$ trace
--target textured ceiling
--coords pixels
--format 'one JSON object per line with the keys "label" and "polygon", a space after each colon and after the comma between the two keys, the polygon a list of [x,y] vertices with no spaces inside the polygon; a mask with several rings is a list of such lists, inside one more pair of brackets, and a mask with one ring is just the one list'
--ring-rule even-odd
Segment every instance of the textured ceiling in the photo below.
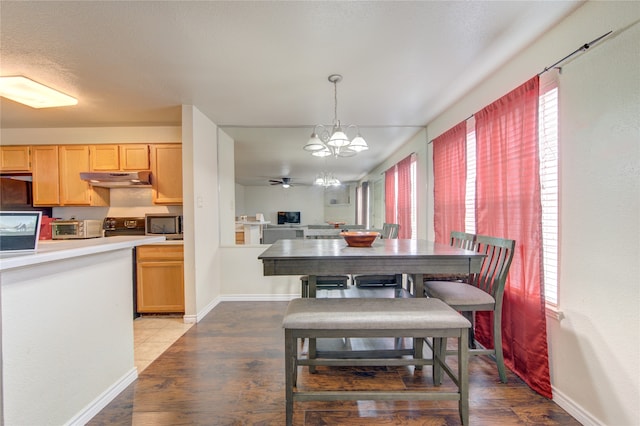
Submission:
{"label": "textured ceiling", "polygon": [[2,128],[102,126],[180,125],[180,104],[192,104],[237,140],[237,182],[248,184],[266,183],[268,177],[290,176],[310,181],[323,161],[309,156],[301,150],[315,123],[333,123],[333,87],[327,80],[328,74],[339,73],[345,77],[338,87],[338,117],[344,124],[353,123],[363,126],[362,132],[372,149],[358,157],[329,164],[342,180],[355,180],[374,166],[475,85],[581,4],[575,1],[513,1],[337,2],[145,1],[16,2],[0,1],[0,71],[2,75],[24,75],[77,97],[80,103],[75,107],[35,110],[4,99],[0,102]]}

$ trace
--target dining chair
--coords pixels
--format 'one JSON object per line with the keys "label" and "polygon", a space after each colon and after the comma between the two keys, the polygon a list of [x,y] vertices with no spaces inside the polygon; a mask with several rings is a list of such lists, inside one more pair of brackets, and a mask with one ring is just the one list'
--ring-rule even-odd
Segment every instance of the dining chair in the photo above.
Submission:
{"label": "dining chair", "polygon": [[475,340],[470,336],[470,355],[494,355],[495,357],[500,379],[503,383],[507,382],[502,345],[501,321],[504,289],[508,272],[514,255],[515,241],[513,240],[494,237],[477,235],[475,239],[475,251],[485,255],[479,274],[470,274],[466,282],[454,281],[427,281],[424,285],[426,296],[440,299],[461,313],[474,324],[475,312],[482,311],[492,311],[493,333],[493,349],[477,348]]}
{"label": "dining chair", "polygon": [[[452,247],[461,248],[467,250],[475,250],[476,239],[476,235],[474,234],[458,231],[450,231],[450,244]],[[452,274],[434,274],[424,275],[424,282],[433,281],[463,281],[468,278],[468,274]]]}
{"label": "dining chair", "polygon": [[[402,289],[402,274],[385,274],[379,275],[357,275],[353,276],[353,281],[357,288],[376,288],[385,287],[398,289]],[[388,223],[384,223],[381,234],[381,239],[397,239],[399,231],[399,224]]]}
{"label": "dining chair", "polygon": [[399,228],[399,224],[387,223],[383,223],[382,233],[381,234],[381,238],[388,239],[394,239],[398,238]]}
{"label": "dining chair", "polygon": [[[450,231],[450,245],[453,247],[469,250],[475,250],[475,241],[476,235],[474,234],[458,231]],[[468,274],[435,273],[433,274],[427,274],[423,275],[423,280],[425,283],[429,281],[463,281],[468,278]],[[413,294],[414,285],[413,278],[410,274],[408,277],[408,289]]]}
{"label": "dining chair", "polygon": [[468,250],[474,250],[475,248],[476,235],[474,234],[457,231],[451,231],[450,236],[450,242],[451,246]]}

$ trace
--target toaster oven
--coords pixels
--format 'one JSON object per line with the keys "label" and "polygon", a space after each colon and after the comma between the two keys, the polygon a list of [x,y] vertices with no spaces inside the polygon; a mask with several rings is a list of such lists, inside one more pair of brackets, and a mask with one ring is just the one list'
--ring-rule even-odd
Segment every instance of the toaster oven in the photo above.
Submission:
{"label": "toaster oven", "polygon": [[65,239],[78,239],[97,238],[103,236],[103,220],[57,220],[52,222],[51,221],[52,239],[56,240]]}

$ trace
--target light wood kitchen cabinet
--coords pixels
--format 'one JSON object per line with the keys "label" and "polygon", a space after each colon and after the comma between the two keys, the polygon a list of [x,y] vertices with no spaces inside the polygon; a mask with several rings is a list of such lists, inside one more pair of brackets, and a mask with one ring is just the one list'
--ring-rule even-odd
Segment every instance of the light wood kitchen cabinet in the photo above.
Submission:
{"label": "light wood kitchen cabinet", "polygon": [[2,146],[0,149],[0,172],[27,172],[31,171],[31,161],[30,146]]}
{"label": "light wood kitchen cabinet", "polygon": [[33,145],[31,153],[33,185],[32,186],[34,206],[52,206],[60,204],[59,167],[59,163],[58,146]]}
{"label": "light wood kitchen cabinet", "polygon": [[136,247],[136,266],[137,312],[142,313],[184,313],[185,309],[184,302],[184,253],[182,244],[159,244],[157,245],[144,245]]}
{"label": "light wood kitchen cabinet", "polygon": [[89,146],[83,145],[61,145],[59,149],[60,196],[60,205],[93,206],[109,206],[110,194],[108,188],[94,187],[87,182],[80,179],[80,173],[90,170],[90,163]]}
{"label": "light wood kitchen cabinet", "polygon": [[88,170],[95,171],[114,171],[119,170],[119,145],[89,145],[90,167]]}
{"label": "light wood kitchen cabinet", "polygon": [[106,171],[149,170],[149,146],[146,144],[129,144],[119,145],[111,144],[109,145],[93,145],[89,146],[91,167],[91,171]]}
{"label": "light wood kitchen cabinet", "polygon": [[181,205],[183,201],[182,190],[182,144],[157,144],[155,145],[150,145],[151,158],[152,186],[152,196],[154,204],[176,204]]}
{"label": "light wood kitchen cabinet", "polygon": [[149,145],[145,144],[127,144],[119,146],[120,156],[120,170],[133,170],[137,171],[144,170],[149,170],[150,165],[149,154]]}

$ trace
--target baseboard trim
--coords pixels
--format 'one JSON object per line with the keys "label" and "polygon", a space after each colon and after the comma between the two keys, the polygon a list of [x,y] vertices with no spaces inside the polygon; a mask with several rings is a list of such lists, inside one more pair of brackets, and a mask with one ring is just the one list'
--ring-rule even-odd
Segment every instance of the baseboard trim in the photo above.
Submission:
{"label": "baseboard trim", "polygon": [[138,372],[136,367],[133,367],[132,369],[119,379],[111,386],[67,422],[66,425],[73,426],[81,426],[87,423],[113,400],[125,389],[138,378]]}
{"label": "baseboard trim", "polygon": [[[198,312],[196,316],[188,316],[190,320],[193,317],[193,320],[189,322],[196,322],[196,323],[203,319],[204,317],[220,303],[221,299],[220,297],[216,297],[200,311]],[[185,316],[185,323],[189,321],[187,320],[187,316]]]}
{"label": "baseboard trim", "polygon": [[604,426],[604,424],[599,421],[581,406],[562,392],[553,386],[552,385],[553,401],[567,412],[584,426]]}
{"label": "baseboard trim", "polygon": [[245,294],[231,295],[220,296],[221,301],[289,301],[300,297],[299,293],[294,294],[280,294],[276,295],[270,294],[254,295],[256,294],[249,295]]}

